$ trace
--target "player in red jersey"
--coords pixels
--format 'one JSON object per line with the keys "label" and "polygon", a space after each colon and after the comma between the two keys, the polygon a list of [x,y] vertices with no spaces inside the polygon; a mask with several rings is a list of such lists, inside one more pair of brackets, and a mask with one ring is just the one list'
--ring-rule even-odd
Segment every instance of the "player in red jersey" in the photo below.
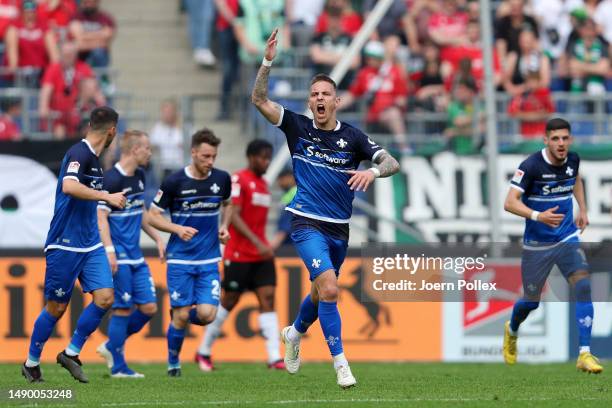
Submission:
{"label": "player in red jersey", "polygon": [[204,337],[196,355],[196,359],[202,371],[210,371],[214,369],[211,357],[211,347],[221,332],[221,327],[245,290],[255,291],[259,304],[259,323],[261,331],[266,340],[266,347],[268,355],[268,368],[284,369],[284,363],[280,355],[280,347],[278,335],[278,320],[274,307],[274,298],[276,279],[273,251],[265,236],[268,211],[271,200],[267,183],[262,177],[270,164],[273,148],[269,142],[258,139],[249,143],[246,152],[248,167],[232,175],[232,203],[235,209],[229,231],[231,238],[224,250],[224,277],[222,286],[221,303],[214,321],[206,329]]}

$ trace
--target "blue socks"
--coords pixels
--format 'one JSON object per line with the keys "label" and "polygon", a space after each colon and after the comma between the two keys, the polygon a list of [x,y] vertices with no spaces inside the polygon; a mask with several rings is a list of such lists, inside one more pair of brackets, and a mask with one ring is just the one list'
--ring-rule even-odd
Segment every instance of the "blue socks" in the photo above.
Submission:
{"label": "blue socks", "polygon": [[308,330],[309,326],[313,324],[318,318],[318,313],[317,309],[311,299],[311,295],[309,293],[305,298],[302,303],[298,314],[293,324],[297,331],[303,334]]}
{"label": "blue socks", "polygon": [[168,328],[167,334],[168,354],[168,368],[180,368],[179,356],[182,346],[184,339],[185,333],[185,329],[176,329],[171,322]]}
{"label": "blue socks", "polygon": [[135,309],[129,316],[129,321],[127,327],[127,337],[140,331],[144,326],[144,325],[153,317],[141,312],[139,309]]}
{"label": "blue socks", "polygon": [[330,350],[332,357],[336,356],[343,353],[343,349],[341,337],[341,321],[337,306],[337,302],[327,302],[319,300],[318,311],[320,324],[326,341]]}
{"label": "blue socks", "polygon": [[523,299],[519,299],[514,305],[511,317],[510,324],[510,328],[513,332],[517,332],[521,323],[525,320],[531,311],[537,309],[540,303],[535,301],[530,301]]}
{"label": "blue socks", "polygon": [[66,353],[70,355],[78,355],[88,337],[96,330],[107,310],[102,308],[91,302],[84,310],[79,318],[75,332],[69,345],[66,350]]}
{"label": "blue socks", "polygon": [[582,279],[575,283],[576,309],[575,316],[579,332],[579,345],[581,348],[586,347],[590,347],[591,334],[594,312],[593,305],[591,299],[591,290],[590,279]]}
{"label": "blue socks", "polygon": [[43,309],[36,321],[33,330],[30,343],[28,359],[32,363],[39,363],[41,354],[45,343],[49,338],[53,330],[58,319],[53,316],[44,308]]}
{"label": "blue socks", "polygon": [[130,316],[123,316],[113,315],[110,320],[108,328],[108,341],[106,344],[107,349],[109,350],[113,357],[113,371],[116,369],[120,369],[126,366],[123,350],[127,335],[127,328],[130,320]]}
{"label": "blue socks", "polygon": [[196,308],[192,308],[189,312],[189,319],[190,323],[201,326],[204,326],[204,323],[200,321],[200,320],[197,315],[197,310]]}

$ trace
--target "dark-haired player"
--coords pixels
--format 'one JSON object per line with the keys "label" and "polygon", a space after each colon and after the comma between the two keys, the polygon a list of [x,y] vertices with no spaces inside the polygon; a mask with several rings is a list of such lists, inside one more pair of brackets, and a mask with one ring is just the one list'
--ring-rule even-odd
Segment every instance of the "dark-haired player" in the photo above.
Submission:
{"label": "dark-haired player", "polygon": [[211,349],[214,342],[220,333],[221,327],[228,315],[238,302],[244,290],[252,290],[258,299],[259,307],[259,325],[266,342],[269,368],[284,369],[284,363],[280,356],[278,332],[278,319],[274,307],[274,295],[276,283],[276,275],[272,249],[265,236],[265,231],[271,198],[267,183],[263,177],[270,163],[273,149],[271,144],[264,140],[256,139],[248,144],[246,152],[248,167],[239,171],[232,176],[232,200],[233,208],[232,223],[229,231],[232,238],[225,247],[224,256],[224,277],[222,287],[221,304],[214,322],[207,327],[196,357],[202,371],[212,371]]}
{"label": "dark-haired player", "polygon": [[56,191],[54,213],[45,245],[46,267],[44,289],[46,304],[34,325],[27,360],[22,366],[22,373],[29,382],[41,382],[40,357],[44,346],[55,326],[66,310],[77,277],[84,293],[92,293],[94,299],[82,312],[71,340],[66,349],[57,355],[56,362],[69,371],[74,378],[81,382],[88,382],[78,356],[86,340],[97,328],[106,312],[113,303],[113,283],[111,270],[99,234],[96,208],[99,201],[103,201],[116,208],[124,208],[126,201],[123,191],[112,194],[103,191],[103,173],[99,160],[100,153],[111,144],[116,134],[118,114],[110,107],[101,107],[93,110],[90,116],[90,128],[85,138],[71,147],[63,158]]}
{"label": "dark-haired player", "polygon": [[[343,351],[341,336],[341,321],[337,306],[338,292],[338,275],[346,254],[354,191],[364,190],[378,177],[388,177],[400,170],[397,161],[361,131],[336,119],[336,112],[339,101],[336,92],[336,84],[329,76],[320,74],[312,78],[308,103],[314,119],[295,113],[268,99],[268,78],[276,51],[278,29],[268,38],[264,59],[257,75],[252,94],[252,101],[266,119],[280,128],[285,134],[292,157],[297,193],[286,209],[294,214],[291,237],[298,252],[310,274],[311,292],[304,300],[294,323],[281,331],[281,339],[285,345],[285,362],[288,373],[297,373],[300,364],[299,351],[300,339],[314,321],[318,318],[334,362],[338,385],[344,388],[357,384]],[[367,170],[356,170],[363,159],[379,164]]]}
{"label": "dark-haired player", "polygon": [[[221,259],[220,242],[226,243],[229,238],[228,226],[231,220],[231,179],[228,173],[213,167],[217,156],[218,147],[221,142],[210,129],[203,129],[192,135],[191,150],[191,163],[187,167],[168,176],[163,182],[149,210],[151,225],[160,230],[171,233],[166,252],[167,262],[167,283],[172,311],[172,320],[167,331],[168,351],[168,376],[177,377],[181,375],[179,356],[184,339],[187,322],[202,326],[214,321],[221,293],[218,264]],[[166,219],[162,213],[167,210],[170,214],[171,220]],[[219,225],[219,215],[223,207],[222,225]]]}
{"label": "dark-haired player", "polygon": [[[579,355],[576,368],[589,373],[601,373],[603,369],[598,360],[590,351],[591,330],[593,321],[593,307],[591,299],[591,287],[587,261],[579,243],[579,233],[587,227],[588,221],[583,182],[579,174],[580,159],[576,153],[569,151],[572,141],[570,124],[563,119],[555,118],[548,121],[544,140],[546,147],[530,156],[520,164],[511,181],[511,186],[504,205],[505,210],[526,219],[521,267],[524,297],[515,303],[510,321],[506,322],[503,347],[504,360],[508,364],[515,364],[517,359],[517,338],[520,325],[539,304],[542,289],[553,266],[557,266],[574,290],[576,298],[576,321],[579,332]],[[578,203],[579,211],[575,221],[573,215],[573,196]]]}

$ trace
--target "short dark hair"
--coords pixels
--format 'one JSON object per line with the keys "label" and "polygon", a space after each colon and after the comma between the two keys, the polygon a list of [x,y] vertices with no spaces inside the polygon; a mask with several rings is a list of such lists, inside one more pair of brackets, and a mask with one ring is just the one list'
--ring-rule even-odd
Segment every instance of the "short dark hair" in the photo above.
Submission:
{"label": "short dark hair", "polygon": [[91,131],[105,131],[112,127],[116,127],[119,117],[118,113],[110,107],[106,106],[96,108],[91,112],[89,122]]}
{"label": "short dark hair", "polygon": [[294,177],[293,170],[290,168],[285,168],[279,173],[277,177],[278,179],[289,176]]}
{"label": "short dark hair", "polygon": [[222,141],[217,137],[215,135],[213,131],[207,128],[202,129],[193,134],[191,142],[191,148],[195,148],[204,143],[208,144],[216,148]]}
{"label": "short dark hair", "polygon": [[265,150],[273,150],[273,147],[271,143],[265,140],[261,139],[253,139],[248,145],[246,151],[246,156],[249,157],[258,155]]}
{"label": "short dark hair", "polygon": [[312,78],[311,82],[311,86],[320,81],[327,82],[333,85],[334,90],[337,90],[337,85],[335,81],[328,75],[323,73],[318,73]]}
{"label": "short dark hair", "polygon": [[561,118],[556,117],[558,118],[553,118],[548,121],[546,125],[546,134],[547,134],[552,131],[566,129],[571,133],[571,126],[569,122]]}

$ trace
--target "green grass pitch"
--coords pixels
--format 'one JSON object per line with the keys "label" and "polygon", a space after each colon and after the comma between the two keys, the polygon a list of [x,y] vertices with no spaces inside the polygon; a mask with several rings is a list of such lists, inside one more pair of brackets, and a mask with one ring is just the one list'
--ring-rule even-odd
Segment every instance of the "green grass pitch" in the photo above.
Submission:
{"label": "green grass pitch", "polygon": [[[517,365],[509,368],[500,364],[401,363],[353,363],[351,368],[358,381],[357,387],[344,391],[337,387],[331,363],[305,363],[299,373],[292,376],[285,372],[270,371],[262,364],[247,364],[227,363],[218,365],[218,370],[212,373],[201,373],[193,363],[184,363],[182,378],[168,378],[163,364],[139,365],[134,363],[133,368],[145,374],[145,379],[111,379],[105,366],[98,364],[85,364],[84,369],[90,380],[90,384],[80,384],[73,380],[66,371],[54,364],[43,364],[43,372],[46,382],[35,386],[27,384],[21,375],[19,365],[0,364],[0,406],[107,407],[228,407],[232,406],[343,407],[394,407],[398,406],[445,407],[457,406],[468,407],[612,407],[612,383],[607,372],[597,376],[577,372],[573,364]],[[25,388],[55,389],[70,388],[75,394],[75,400],[46,402],[39,400],[20,401],[8,400],[7,390]]]}

